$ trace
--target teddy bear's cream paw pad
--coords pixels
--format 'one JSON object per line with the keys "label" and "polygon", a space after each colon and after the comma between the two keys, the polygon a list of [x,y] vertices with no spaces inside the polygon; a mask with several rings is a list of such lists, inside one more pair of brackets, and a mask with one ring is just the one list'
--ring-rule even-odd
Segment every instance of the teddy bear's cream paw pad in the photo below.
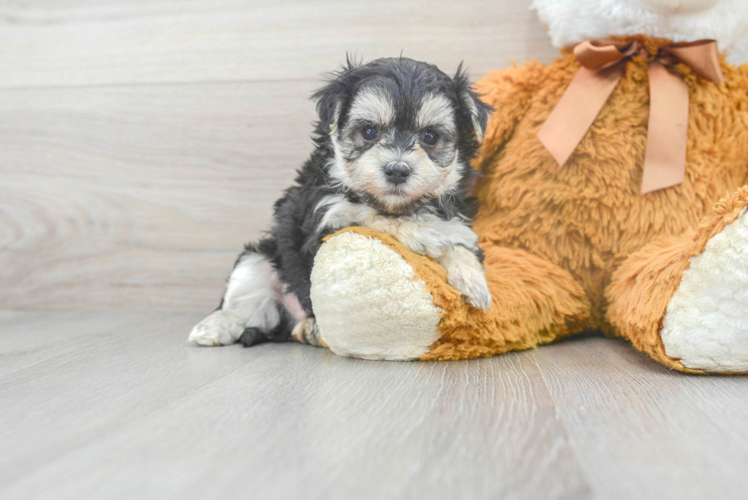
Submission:
{"label": "teddy bear's cream paw pad", "polygon": [[407,360],[416,358],[428,352],[429,348],[439,337],[440,309],[434,305],[433,299],[424,282],[415,278],[413,268],[398,254],[378,240],[358,234],[347,232],[336,236],[323,244],[316,256],[311,278],[311,296],[321,338],[335,354],[371,359]]}
{"label": "teddy bear's cream paw pad", "polygon": [[233,315],[219,309],[208,316],[194,327],[189,336],[188,340],[196,345],[207,346],[217,346],[233,344],[243,332],[244,328],[236,319]]}
{"label": "teddy bear's cream paw pad", "polygon": [[682,364],[688,368],[705,370],[711,372],[748,372],[748,217],[744,208],[739,218],[709,240],[703,252],[691,258],[690,267],[684,272],[680,286],[669,302],[663,322],[662,339],[667,355],[680,360]]}

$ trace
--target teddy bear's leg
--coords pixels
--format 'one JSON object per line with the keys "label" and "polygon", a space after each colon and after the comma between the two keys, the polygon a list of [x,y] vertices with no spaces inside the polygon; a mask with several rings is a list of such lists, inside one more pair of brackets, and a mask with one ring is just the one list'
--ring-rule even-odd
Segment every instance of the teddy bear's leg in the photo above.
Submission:
{"label": "teddy bear's leg", "polygon": [[485,261],[489,286],[493,297],[493,306],[487,311],[474,308],[448,283],[446,271],[432,260],[410,251],[391,237],[363,228],[351,228],[338,233],[324,243],[318,252],[312,274],[312,301],[322,340],[334,353],[370,359],[460,359],[491,355],[514,350],[530,348],[580,330],[589,313],[589,303],[581,287],[567,272],[548,262],[519,250],[487,248]]}
{"label": "teddy bear's leg", "polygon": [[316,256],[311,278],[312,282],[311,295],[315,316],[323,342],[336,354],[372,359],[404,360],[417,358],[428,351],[428,347],[439,338],[440,312],[423,281],[416,279],[413,267],[380,240],[351,231],[337,234],[322,245]]}
{"label": "teddy bear's leg", "polygon": [[607,291],[609,303],[608,318],[619,334],[631,340],[635,346],[666,366],[682,371],[701,373],[748,373],[748,213],[748,186],[742,188],[718,202],[713,213],[702,220],[697,230],[679,238],[657,240],[630,256],[616,272]]}

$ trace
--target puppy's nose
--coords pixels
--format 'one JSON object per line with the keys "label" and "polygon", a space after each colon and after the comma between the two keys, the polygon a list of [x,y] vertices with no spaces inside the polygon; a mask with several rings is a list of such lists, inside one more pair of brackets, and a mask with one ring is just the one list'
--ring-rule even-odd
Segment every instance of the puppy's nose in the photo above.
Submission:
{"label": "puppy's nose", "polygon": [[403,162],[391,162],[385,167],[384,171],[388,181],[393,184],[397,185],[405,182],[410,175],[411,171],[407,163]]}

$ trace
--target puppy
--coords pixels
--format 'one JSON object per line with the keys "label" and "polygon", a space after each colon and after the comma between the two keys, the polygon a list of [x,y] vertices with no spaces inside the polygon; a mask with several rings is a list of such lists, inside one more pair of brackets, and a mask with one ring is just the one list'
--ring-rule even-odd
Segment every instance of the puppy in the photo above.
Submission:
{"label": "puppy", "polygon": [[491,302],[476,236],[470,227],[475,201],[469,196],[474,172],[469,163],[479,145],[491,110],[473,91],[468,78],[460,67],[452,79],[435,66],[401,57],[379,59],[364,65],[349,62],[338,72],[333,74],[328,84],[313,94],[319,117],[315,130],[316,149],[301,168],[295,182],[275,204],[272,229],[264,240],[247,245],[235,264],[219,308],[193,328],[188,340],[203,346],[225,345],[239,341],[247,347],[265,341],[297,341],[320,346],[310,295],[310,276],[315,256],[325,236],[343,227],[359,225],[391,235],[411,250],[435,259],[446,270],[448,280],[475,308],[488,309]]}

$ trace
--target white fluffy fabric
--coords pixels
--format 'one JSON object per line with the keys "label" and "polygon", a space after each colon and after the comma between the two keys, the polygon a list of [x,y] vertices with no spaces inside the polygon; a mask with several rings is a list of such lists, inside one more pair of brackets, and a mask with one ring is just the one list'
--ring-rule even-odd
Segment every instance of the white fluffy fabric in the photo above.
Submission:
{"label": "white fluffy fabric", "polygon": [[534,0],[532,6],[537,12],[541,21],[547,26],[553,45],[559,48],[574,45],[588,39],[643,34],[651,37],[666,38],[678,42],[705,39],[716,39],[721,51],[736,49],[748,38],[748,0],[720,0],[714,5],[703,10],[684,10],[665,13],[649,6],[645,0]]}
{"label": "white fluffy fabric", "polygon": [[690,267],[684,273],[679,288],[672,297],[663,320],[662,339],[667,355],[681,360],[685,367],[713,372],[748,372],[748,219],[745,208],[739,218],[710,240],[701,254],[691,258]]}
{"label": "white fluffy fabric", "polygon": [[378,240],[354,233],[343,233],[324,243],[316,256],[311,277],[311,297],[321,337],[335,354],[369,359],[406,360],[415,359],[429,351],[429,347],[439,338],[440,312],[424,282],[416,279],[412,267],[400,256]]}

